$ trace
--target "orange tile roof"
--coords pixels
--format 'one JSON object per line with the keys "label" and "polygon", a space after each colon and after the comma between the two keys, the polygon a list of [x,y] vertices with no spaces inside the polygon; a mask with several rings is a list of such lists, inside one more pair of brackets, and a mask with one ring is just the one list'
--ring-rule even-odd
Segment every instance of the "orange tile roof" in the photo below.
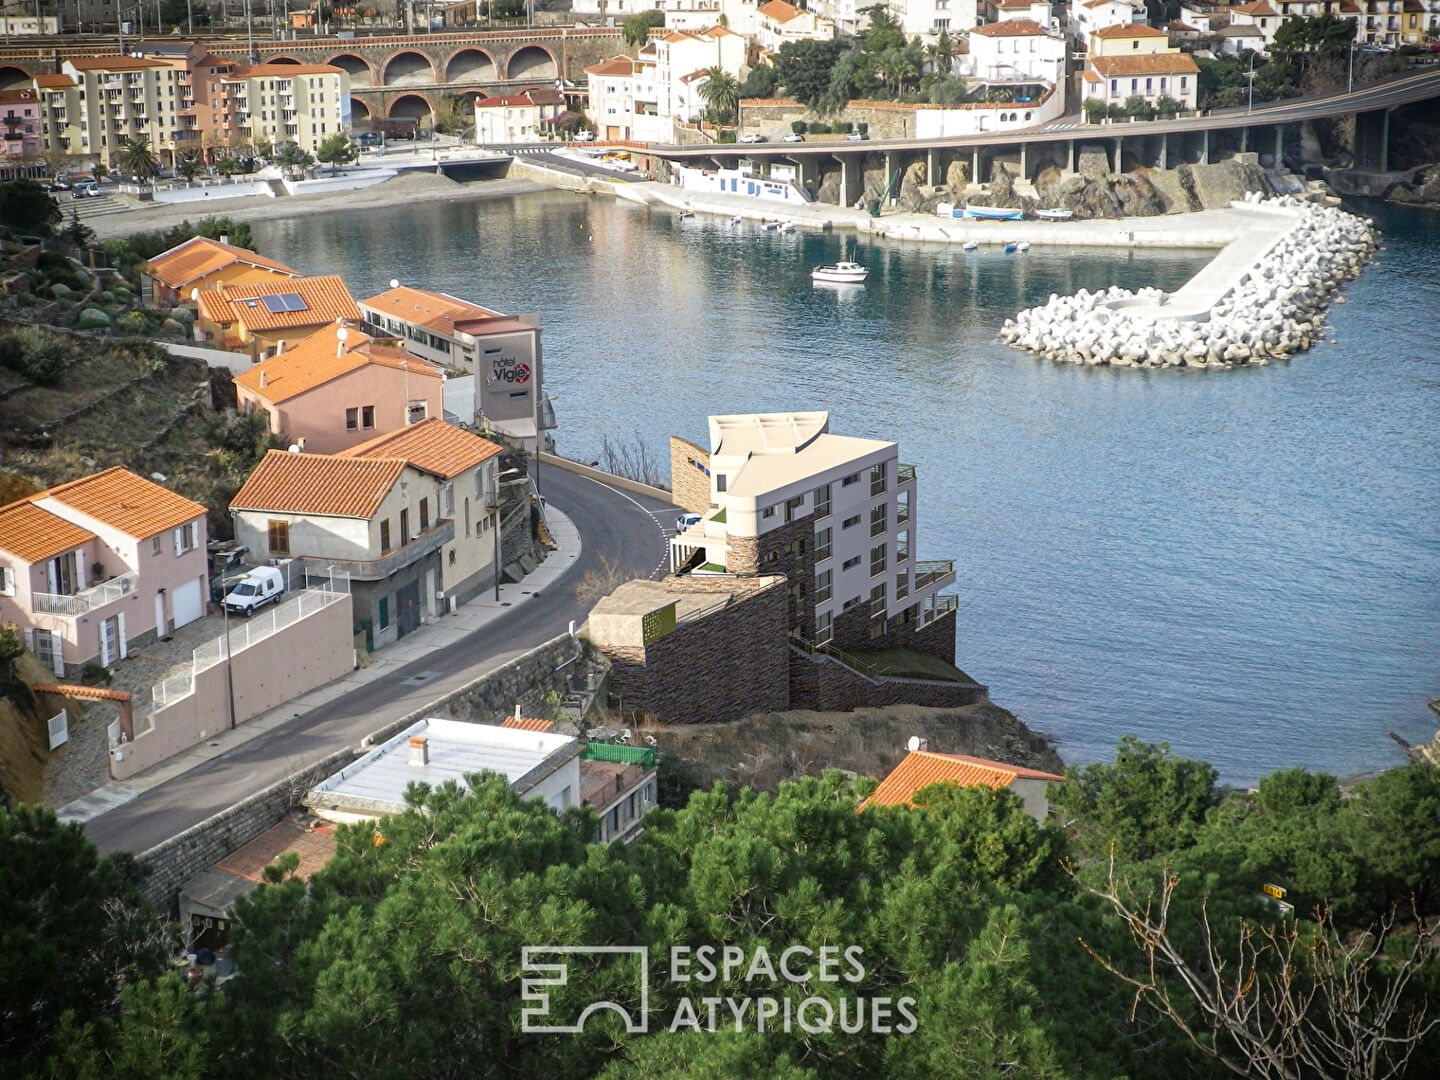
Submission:
{"label": "orange tile roof", "polygon": [[1244,14],[1254,16],[1274,16],[1278,14],[1266,0],[1254,0],[1256,1],[1242,6],[1235,6],[1230,9],[1232,13]]}
{"label": "orange tile roof", "polygon": [[547,719],[531,718],[519,718],[511,716],[506,718],[500,726],[509,728],[539,732],[550,732],[554,726],[553,721]]}
{"label": "orange tile roof", "polygon": [[115,467],[50,489],[31,497],[37,501],[52,499],[137,539],[149,538],[205,515],[207,508],[120,466]]}
{"label": "orange tile roof", "polygon": [[446,294],[400,286],[359,302],[364,307],[419,326],[441,335],[453,336],[456,331],[456,324],[503,318],[499,313]]}
{"label": "orange tile roof", "polygon": [[414,467],[446,479],[456,476],[500,453],[500,446],[435,417],[424,420],[382,435],[340,452],[340,456],[372,458],[376,457],[402,458]]}
{"label": "orange tile roof", "polygon": [[771,0],[757,9],[757,14],[763,15],[779,23],[789,22],[803,13],[800,9],[788,3],[784,0]]}
{"label": "orange tile roof", "polygon": [[[216,323],[240,323],[249,331],[296,328],[332,323],[338,320],[359,321],[362,315],[340,277],[336,274],[312,277],[283,278],[272,281],[233,285],[220,285],[200,291],[198,306],[202,317]],[[296,292],[306,304],[306,310],[271,313],[258,298]]]}
{"label": "orange tile roof", "polygon": [[233,381],[272,403],[284,402],[330,381],[373,364],[400,370],[408,370],[417,376],[443,380],[443,368],[401,349],[375,345],[372,338],[355,329],[347,328],[343,351],[339,349],[335,329],[327,325],[279,354],[236,375]]}
{"label": "orange tile roof", "polygon": [[862,805],[912,805],[915,793],[927,786],[938,783],[952,783],[962,786],[986,785],[996,789],[1009,786],[1018,778],[1063,782],[1064,777],[1018,766],[968,756],[920,750],[909,752]]}
{"label": "orange tile roof", "polygon": [[1091,65],[1099,75],[1106,78],[1123,76],[1184,74],[1197,73],[1199,69],[1192,57],[1184,53],[1161,53],[1154,54],[1092,58]]}
{"label": "orange tile roof", "polygon": [[586,74],[601,76],[629,76],[633,74],[634,61],[626,56],[619,56],[601,62],[585,69]]}
{"label": "orange tile roof", "polygon": [[1016,19],[989,24],[971,29],[971,36],[978,35],[986,37],[1007,37],[1044,35],[1045,29],[1031,19]]}
{"label": "orange tile roof", "polygon": [[262,460],[230,503],[231,509],[270,511],[368,519],[372,517],[405,469],[407,462],[398,458],[353,458],[272,450]]}
{"label": "orange tile roof", "polygon": [[344,74],[343,69],[331,65],[281,64],[261,64],[249,66],[237,66],[231,75],[226,76],[226,81],[234,81],[246,77],[290,78],[296,75],[311,75]]}
{"label": "orange tile roof", "polygon": [[28,498],[0,508],[0,549],[10,553],[29,564],[40,562],[82,545],[96,538],[95,534],[36,506]]}
{"label": "orange tile roof", "polygon": [[1142,23],[1127,24],[1111,26],[1095,31],[1092,36],[1103,39],[1119,39],[1153,37],[1166,37],[1165,32]]}
{"label": "orange tile roof", "polygon": [[150,68],[164,68],[170,66],[164,62],[142,58],[117,56],[115,57],[92,57],[70,58],[66,62],[79,71],[97,70],[106,71],[135,71]]}
{"label": "orange tile roof", "polygon": [[76,81],[69,75],[37,75],[34,80],[37,87],[44,89],[61,89],[76,86]]}
{"label": "orange tile roof", "polygon": [[196,236],[158,255],[147,263],[145,269],[150,275],[170,288],[176,289],[227,266],[239,263],[276,272],[295,279],[301,276],[299,271],[246,249],[201,236]]}
{"label": "orange tile roof", "polygon": [[42,683],[31,684],[30,689],[37,693],[45,693],[68,697],[79,700],[113,701],[126,702],[131,701],[131,694],[127,692],[74,684]]}

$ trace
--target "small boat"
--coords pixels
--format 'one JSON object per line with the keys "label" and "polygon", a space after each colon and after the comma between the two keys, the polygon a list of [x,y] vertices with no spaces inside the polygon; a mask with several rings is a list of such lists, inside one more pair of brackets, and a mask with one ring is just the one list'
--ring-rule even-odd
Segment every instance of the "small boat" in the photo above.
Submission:
{"label": "small boat", "polygon": [[1023,210],[1019,208],[973,207],[967,204],[964,213],[965,217],[974,219],[987,220],[1023,220]]}
{"label": "small boat", "polygon": [[812,281],[851,284],[863,283],[869,275],[868,267],[849,261],[840,261],[832,265],[818,266],[812,270]]}
{"label": "small boat", "polygon": [[766,231],[775,231],[781,229],[781,222],[777,221],[771,222],[762,222],[762,228]]}
{"label": "small boat", "polygon": [[1017,251],[1021,253],[1028,252],[1031,246],[1030,242],[1026,241],[1021,241],[1016,244]]}
{"label": "small boat", "polygon": [[778,231],[786,234],[795,232],[795,223],[787,221],[779,224]]}
{"label": "small boat", "polygon": [[967,240],[963,245],[963,251],[973,251],[978,249],[979,245],[978,240]]}
{"label": "small boat", "polygon": [[1065,221],[1072,220],[1075,216],[1073,210],[1063,209],[1042,209],[1035,212],[1035,216],[1037,220],[1053,221]]}
{"label": "small boat", "polygon": [[733,225],[738,225],[742,223],[742,216],[737,214],[730,219],[730,223]]}
{"label": "small boat", "polygon": [[694,212],[689,209],[682,209],[678,215],[681,220],[694,217]]}
{"label": "small boat", "polygon": [[1004,247],[1005,253],[1012,254],[1016,252],[1018,246],[1016,242],[1007,242]]}

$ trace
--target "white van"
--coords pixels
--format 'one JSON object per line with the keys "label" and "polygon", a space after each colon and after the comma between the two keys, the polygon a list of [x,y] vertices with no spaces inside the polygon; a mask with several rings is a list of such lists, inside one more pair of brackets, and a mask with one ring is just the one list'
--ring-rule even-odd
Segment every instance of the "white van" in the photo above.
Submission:
{"label": "white van", "polygon": [[265,604],[273,602],[278,604],[285,593],[285,580],[280,570],[273,567],[258,567],[250,571],[246,576],[224,599],[224,606],[231,613],[249,615]]}

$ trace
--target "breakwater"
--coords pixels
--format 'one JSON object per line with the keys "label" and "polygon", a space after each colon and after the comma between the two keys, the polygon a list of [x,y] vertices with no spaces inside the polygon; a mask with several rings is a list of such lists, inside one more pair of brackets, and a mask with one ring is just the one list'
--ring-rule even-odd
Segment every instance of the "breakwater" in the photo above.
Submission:
{"label": "breakwater", "polygon": [[1129,368],[1228,368],[1266,364],[1308,349],[1324,332],[1325,308],[1340,285],[1357,276],[1376,247],[1376,232],[1364,218],[1286,196],[1264,200],[1251,196],[1233,206],[1253,213],[1253,225],[1217,255],[1214,261],[1174,294],[1149,287],[1136,291],[1115,288],[1057,296],[1006,321],[998,337],[1007,344],[1062,362]]}

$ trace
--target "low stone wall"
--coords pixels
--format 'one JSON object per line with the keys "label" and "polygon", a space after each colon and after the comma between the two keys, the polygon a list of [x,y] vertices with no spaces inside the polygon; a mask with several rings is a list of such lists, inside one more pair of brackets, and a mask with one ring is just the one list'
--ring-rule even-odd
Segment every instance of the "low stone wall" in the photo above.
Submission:
{"label": "low stone wall", "polygon": [[683,437],[670,436],[671,485],[675,504],[693,513],[704,515],[710,508],[709,452]]}
{"label": "low stone wall", "polygon": [[256,838],[279,821],[316,782],[348,764],[359,755],[348,748],[330,755],[258,792],[139,855],[138,860],[146,874],[140,892],[162,912],[174,910],[177,893],[185,881]]}
{"label": "low stone wall", "polygon": [[[970,135],[991,131],[1017,131],[1040,126],[1063,114],[1064,95],[1051,90],[1037,101],[1022,103],[971,102],[953,106],[862,100],[851,100],[839,114],[825,117],[823,122],[833,125],[836,121],[865,124],[871,139],[935,138]],[[745,99],[740,102],[740,129],[749,132],[757,132],[776,142],[791,131],[793,121],[815,122],[819,119],[806,106],[792,99]],[[844,135],[806,135],[806,142],[844,141]]]}
{"label": "low stone wall", "polygon": [[790,708],[823,711],[847,711],[857,708],[904,704],[952,708],[976,704],[988,698],[985,689],[974,685],[927,680],[882,677],[878,679],[867,678],[833,658],[819,654],[813,658],[798,649],[792,649],[790,688]]}
{"label": "low stone wall", "polygon": [[618,476],[578,462],[551,454],[547,453],[541,455],[542,464],[551,465],[572,473],[590,478],[622,490],[679,505],[672,492],[624,477]]}

